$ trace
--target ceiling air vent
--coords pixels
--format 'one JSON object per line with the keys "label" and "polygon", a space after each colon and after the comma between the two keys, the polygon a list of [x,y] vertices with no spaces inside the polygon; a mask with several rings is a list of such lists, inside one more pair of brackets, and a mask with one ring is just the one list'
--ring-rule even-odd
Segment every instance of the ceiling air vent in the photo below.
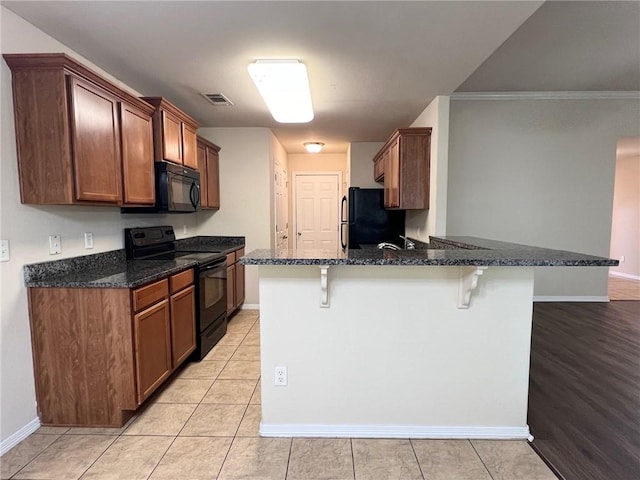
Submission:
{"label": "ceiling air vent", "polygon": [[212,104],[215,106],[231,106],[234,104],[230,100],[221,93],[214,93],[212,94],[202,93],[202,96],[208,100]]}

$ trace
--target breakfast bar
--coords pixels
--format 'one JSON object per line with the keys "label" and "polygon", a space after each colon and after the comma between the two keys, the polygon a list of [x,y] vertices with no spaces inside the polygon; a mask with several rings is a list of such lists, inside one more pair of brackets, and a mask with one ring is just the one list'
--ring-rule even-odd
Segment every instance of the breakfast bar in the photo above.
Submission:
{"label": "breakfast bar", "polygon": [[404,250],[351,249],[345,252],[273,250],[255,250],[241,259],[245,265],[259,265],[262,390],[261,436],[431,438],[528,438],[527,409],[534,274],[534,267],[574,266],[605,267],[616,265],[618,261],[593,256],[470,237],[431,238],[427,248]]}

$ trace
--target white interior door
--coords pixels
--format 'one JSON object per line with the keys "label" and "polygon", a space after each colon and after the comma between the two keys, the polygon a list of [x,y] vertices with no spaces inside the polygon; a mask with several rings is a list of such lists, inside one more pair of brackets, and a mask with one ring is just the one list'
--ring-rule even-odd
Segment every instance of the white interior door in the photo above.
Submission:
{"label": "white interior door", "polygon": [[285,249],[289,247],[288,234],[288,189],[287,170],[283,168],[277,159],[274,163],[275,201],[275,244],[277,249]]}
{"label": "white interior door", "polygon": [[296,224],[295,241],[296,249],[314,249],[337,250],[338,246],[340,186],[340,177],[339,173],[321,174],[315,174],[295,173],[295,216]]}

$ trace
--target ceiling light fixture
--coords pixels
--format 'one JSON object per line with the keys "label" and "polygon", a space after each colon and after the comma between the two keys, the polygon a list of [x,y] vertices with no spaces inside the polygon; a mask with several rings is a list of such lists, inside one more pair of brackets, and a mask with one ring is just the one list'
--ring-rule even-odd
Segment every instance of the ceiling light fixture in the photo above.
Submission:
{"label": "ceiling light fixture", "polygon": [[306,66],[297,60],[257,60],[248,66],[248,71],[251,77],[263,98],[273,117],[278,123],[306,123],[311,121],[314,116]]}
{"label": "ceiling light fixture", "polygon": [[321,151],[324,145],[324,143],[318,142],[306,142],[308,143],[304,143],[305,149],[306,147],[307,152],[312,153],[317,153]]}

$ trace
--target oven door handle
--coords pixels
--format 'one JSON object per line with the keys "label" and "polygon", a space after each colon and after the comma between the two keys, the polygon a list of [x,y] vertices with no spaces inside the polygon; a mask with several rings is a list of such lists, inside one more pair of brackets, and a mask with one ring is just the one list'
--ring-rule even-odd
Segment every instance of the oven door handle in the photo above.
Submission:
{"label": "oven door handle", "polygon": [[210,264],[204,267],[202,267],[198,270],[201,272],[207,271],[219,268],[223,266],[226,266],[226,258],[224,258],[220,261],[215,262],[217,263]]}

